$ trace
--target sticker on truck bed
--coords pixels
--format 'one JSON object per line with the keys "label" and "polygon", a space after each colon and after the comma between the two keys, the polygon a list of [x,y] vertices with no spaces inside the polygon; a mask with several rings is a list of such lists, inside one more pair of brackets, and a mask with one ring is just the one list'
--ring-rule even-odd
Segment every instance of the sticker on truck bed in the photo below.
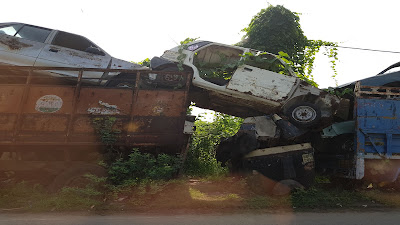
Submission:
{"label": "sticker on truck bed", "polygon": [[306,153],[308,154],[304,154],[302,155],[303,161],[303,165],[308,164],[306,163],[314,162],[313,154],[311,153]]}
{"label": "sticker on truck bed", "polygon": [[63,100],[58,96],[54,95],[47,95],[40,97],[37,101],[35,106],[35,110],[40,112],[47,113],[52,113],[56,112],[60,110],[63,104]]}

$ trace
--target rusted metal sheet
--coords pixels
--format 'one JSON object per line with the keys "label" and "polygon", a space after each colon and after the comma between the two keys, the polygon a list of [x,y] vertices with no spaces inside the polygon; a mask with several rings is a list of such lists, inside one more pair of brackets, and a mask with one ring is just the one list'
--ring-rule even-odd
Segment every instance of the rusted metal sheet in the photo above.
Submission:
{"label": "rusted metal sheet", "polygon": [[135,110],[133,114],[135,116],[162,116],[169,117],[178,116],[182,116],[182,112],[185,112],[186,109],[184,105],[187,104],[184,102],[186,93],[182,91],[158,91],[144,90],[138,93],[137,100],[134,104],[134,108],[140,108],[140,110]]}
{"label": "rusted metal sheet", "polygon": [[[95,121],[111,117],[116,118],[112,128],[118,132],[116,145],[137,146],[177,146],[184,143],[187,137],[183,132],[188,102],[188,93],[190,82],[190,74],[176,73],[180,76],[189,76],[183,80],[184,88],[159,84],[143,89],[138,84],[131,88],[104,87],[87,83],[83,84],[82,74],[87,71],[112,72],[128,72],[136,75],[136,84],[140,83],[141,75],[148,76],[149,71],[144,71],[97,69],[56,68],[50,67],[41,68],[35,67],[20,67],[0,66],[0,78],[4,74],[9,76],[8,72],[18,68],[18,76],[22,82],[9,84],[0,82],[0,153],[6,150],[27,151],[27,146],[39,146],[59,149],[68,146],[100,146],[102,142],[94,125]],[[49,75],[49,71],[61,71],[59,70],[76,71],[80,74],[78,78],[58,78],[57,82],[48,82],[57,79]],[[171,76],[171,72],[157,72],[158,77],[168,75],[167,79],[161,78],[156,82],[168,81]],[[180,146],[176,148],[176,154],[182,150]]]}
{"label": "rusted metal sheet", "polygon": [[17,113],[18,111],[19,104],[23,94],[24,88],[23,86],[4,86],[2,85],[0,89],[0,113]]}
{"label": "rusted metal sheet", "polygon": [[101,115],[129,115],[130,113],[132,101],[133,92],[129,89],[109,89],[93,88],[83,87],[80,91],[79,101],[78,101],[76,114],[80,114]]}

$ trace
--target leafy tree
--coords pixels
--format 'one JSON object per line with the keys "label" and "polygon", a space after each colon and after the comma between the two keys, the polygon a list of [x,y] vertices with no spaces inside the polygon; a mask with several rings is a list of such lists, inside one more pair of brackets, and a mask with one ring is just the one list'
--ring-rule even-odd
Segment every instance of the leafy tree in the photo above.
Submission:
{"label": "leafy tree", "polygon": [[150,67],[150,59],[148,58],[145,59],[137,63],[137,64],[141,64],[139,65]]}
{"label": "leafy tree", "polygon": [[320,40],[310,40],[305,36],[300,24],[300,19],[299,14],[291,11],[280,5],[274,6],[271,5],[265,9],[262,9],[258,14],[254,16],[249,25],[242,30],[246,33],[242,41],[236,45],[269,52],[278,55],[280,51],[286,53],[288,57],[286,59],[291,65],[300,78],[311,81],[314,86],[312,72],[315,59],[315,55],[319,52],[322,46],[328,46],[331,48],[325,48],[324,54],[330,58],[331,62],[331,67],[334,73],[332,77],[335,79],[337,72],[335,68],[337,59],[337,44],[332,42],[328,42]]}

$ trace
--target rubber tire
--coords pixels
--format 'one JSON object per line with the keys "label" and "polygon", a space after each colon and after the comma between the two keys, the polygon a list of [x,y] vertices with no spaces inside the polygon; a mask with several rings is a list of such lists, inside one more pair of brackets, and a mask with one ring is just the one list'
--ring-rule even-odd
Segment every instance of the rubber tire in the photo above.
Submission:
{"label": "rubber tire", "polygon": [[[321,117],[321,111],[318,106],[317,106],[314,104],[306,102],[301,102],[303,103],[296,103],[289,107],[289,108],[285,113],[285,114],[289,119],[289,121],[293,124],[298,127],[310,127],[318,123]],[[293,117],[293,114],[296,109],[302,106],[303,106],[311,108],[315,113],[315,117],[313,120],[309,121],[302,122]]]}
{"label": "rubber tire", "polygon": [[[92,174],[99,177],[103,177],[107,176],[106,170],[102,167],[94,164],[78,164],[68,168],[56,176],[52,183],[48,186],[48,190],[53,193],[58,191],[62,189],[64,187],[82,187],[82,184],[78,186],[76,186],[73,182],[77,179],[81,178],[86,174]],[[87,185],[84,182],[83,185]]]}

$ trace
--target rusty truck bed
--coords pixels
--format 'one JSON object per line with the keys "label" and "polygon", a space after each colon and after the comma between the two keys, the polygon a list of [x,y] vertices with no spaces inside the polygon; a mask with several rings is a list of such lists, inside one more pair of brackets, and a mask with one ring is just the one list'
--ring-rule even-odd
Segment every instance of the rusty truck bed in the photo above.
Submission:
{"label": "rusty truck bed", "polygon": [[[191,74],[186,73],[147,71],[140,70],[134,71],[91,69],[36,67],[24,67],[0,66],[0,159],[3,152],[14,152],[19,155],[24,155],[24,151],[31,151],[47,149],[64,151],[67,160],[73,157],[73,151],[80,151],[101,147],[105,141],[97,123],[104,123],[112,118],[112,129],[116,132],[114,145],[133,147],[150,146],[156,146],[167,147],[172,153],[181,151],[180,146],[184,145],[187,137],[183,132],[188,102],[188,95]],[[86,74],[93,71],[107,73],[119,72],[129,75],[135,79],[125,79],[124,82],[132,84],[119,87],[105,87],[106,80],[89,78]],[[78,77],[55,77],[53,73],[55,70],[60,71],[67,70],[76,72]],[[150,73],[157,74],[158,78],[154,81],[148,79]]]}

